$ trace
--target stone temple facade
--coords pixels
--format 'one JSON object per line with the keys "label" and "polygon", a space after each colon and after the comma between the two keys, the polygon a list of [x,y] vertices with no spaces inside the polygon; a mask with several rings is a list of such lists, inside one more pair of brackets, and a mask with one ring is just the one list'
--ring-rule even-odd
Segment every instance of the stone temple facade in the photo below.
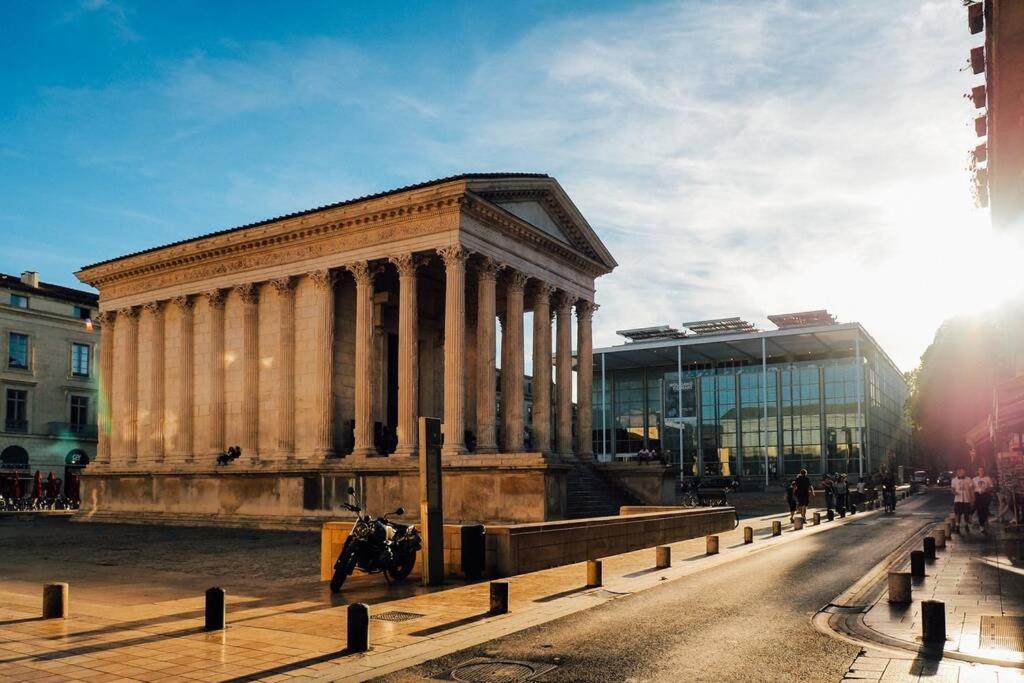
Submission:
{"label": "stone temple facade", "polygon": [[[617,264],[556,180],[540,174],[469,174],[442,179],[272,219],[117,258],[83,268],[77,277],[100,290],[101,404],[97,458],[83,479],[83,508],[94,517],[235,524],[290,525],[316,523],[334,515],[348,485],[356,486],[371,510],[418,509],[417,420],[422,415],[442,418],[446,518],[451,520],[540,521],[566,516],[566,475],[576,462],[593,457],[591,418],[592,344],[595,280]],[[531,433],[524,429],[525,324],[531,321],[534,389]],[[573,325],[578,342],[578,426],[573,431]],[[221,465],[216,457],[237,444],[242,457]],[[496,365],[500,364],[502,404],[496,405]]]}

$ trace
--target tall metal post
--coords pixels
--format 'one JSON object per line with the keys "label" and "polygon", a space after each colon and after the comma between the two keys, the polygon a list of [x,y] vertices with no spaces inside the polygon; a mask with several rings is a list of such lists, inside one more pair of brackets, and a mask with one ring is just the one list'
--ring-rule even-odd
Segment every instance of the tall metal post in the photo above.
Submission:
{"label": "tall metal post", "polygon": [[606,377],[605,354],[601,353],[601,390],[602,412],[601,424],[602,426],[602,454],[607,461],[608,455],[607,442],[608,438],[607,431],[607,415],[608,409],[606,387]]}
{"label": "tall metal post", "polygon": [[857,398],[857,412],[856,416],[858,433],[859,478],[863,478],[864,474],[864,463],[865,431],[862,424],[862,378],[864,370],[860,352],[860,348],[859,333],[855,339],[856,390]]}
{"label": "tall metal post", "polygon": [[764,450],[764,465],[765,487],[767,489],[769,482],[768,432],[767,375],[767,365],[766,338],[762,335],[762,389],[763,417],[762,442]]}
{"label": "tall metal post", "polygon": [[422,582],[425,586],[440,585],[443,581],[444,569],[443,546],[443,525],[441,461],[441,421],[437,418],[420,417],[418,426],[419,436],[419,453],[420,519],[423,543]]}
{"label": "tall metal post", "polygon": [[679,477],[681,481],[684,476],[684,465],[685,461],[684,450],[684,425],[682,415],[682,375],[681,352],[681,345],[677,345],[677,401],[679,441]]}

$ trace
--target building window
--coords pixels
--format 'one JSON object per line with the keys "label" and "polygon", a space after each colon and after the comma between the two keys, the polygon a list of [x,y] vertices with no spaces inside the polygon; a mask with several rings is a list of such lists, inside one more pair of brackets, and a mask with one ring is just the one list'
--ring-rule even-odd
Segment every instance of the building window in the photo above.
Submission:
{"label": "building window", "polygon": [[90,357],[91,348],[88,344],[72,343],[72,374],[76,377],[88,377],[90,374]]}
{"label": "building window", "polygon": [[8,388],[6,392],[6,407],[5,430],[9,432],[27,432],[27,391]]}
{"label": "building window", "polygon": [[16,307],[26,309],[29,307],[29,301],[28,297],[22,295],[14,294],[10,294],[10,304]]}
{"label": "building window", "polygon": [[89,398],[85,396],[76,396],[74,395],[70,397],[70,414],[69,418],[70,428],[72,432],[77,433],[84,431],[88,424],[88,414]]}
{"label": "building window", "polygon": [[87,307],[74,306],[74,315],[75,317],[83,320],[87,320],[91,318],[91,309]]}
{"label": "building window", "polygon": [[28,336],[23,334],[15,333],[10,333],[8,343],[8,367],[18,369],[28,369]]}

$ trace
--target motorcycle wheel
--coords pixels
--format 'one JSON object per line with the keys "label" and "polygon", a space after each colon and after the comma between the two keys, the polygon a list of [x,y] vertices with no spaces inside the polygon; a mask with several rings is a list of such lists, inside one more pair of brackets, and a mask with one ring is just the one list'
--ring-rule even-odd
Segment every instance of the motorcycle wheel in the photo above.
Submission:
{"label": "motorcycle wheel", "polygon": [[416,555],[415,551],[408,553],[402,553],[400,557],[396,557],[394,562],[390,568],[386,570],[389,577],[395,581],[401,581],[407,578],[411,572],[415,563]]}
{"label": "motorcycle wheel", "polygon": [[330,582],[330,590],[332,594],[339,593],[346,580],[355,568],[356,560],[355,554],[350,550],[348,540],[346,542],[341,553],[339,560],[336,564],[334,572]]}

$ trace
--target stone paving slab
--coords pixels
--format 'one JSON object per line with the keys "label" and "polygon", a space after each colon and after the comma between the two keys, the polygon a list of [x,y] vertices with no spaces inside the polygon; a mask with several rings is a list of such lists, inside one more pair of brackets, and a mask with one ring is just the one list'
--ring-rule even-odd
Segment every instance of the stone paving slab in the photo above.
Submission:
{"label": "stone paving slab", "polygon": [[653,548],[603,559],[604,589],[585,588],[585,565],[581,563],[510,578],[510,615],[488,616],[489,583],[447,586],[376,602],[371,607],[371,615],[394,610],[424,615],[405,622],[371,621],[371,652],[345,655],[346,608],[327,599],[311,599],[308,588],[295,591],[290,600],[287,591],[276,587],[273,601],[252,592],[228,595],[228,630],[215,633],[201,632],[204,605],[202,596],[145,602],[135,599],[121,605],[116,590],[106,597],[93,590],[87,599],[77,596],[73,584],[70,593],[71,617],[65,620],[39,620],[41,586],[30,592],[23,581],[11,583],[0,577],[0,681],[132,680],[137,681],[311,680],[366,680],[586,609],[747,556],[854,521],[869,521],[880,513],[863,513],[795,531],[787,521],[782,537],[770,537],[771,516],[743,521],[756,529],[754,545],[742,544],[742,527],[720,535],[721,554],[706,557],[704,538],[672,543],[673,567],[655,570]]}

